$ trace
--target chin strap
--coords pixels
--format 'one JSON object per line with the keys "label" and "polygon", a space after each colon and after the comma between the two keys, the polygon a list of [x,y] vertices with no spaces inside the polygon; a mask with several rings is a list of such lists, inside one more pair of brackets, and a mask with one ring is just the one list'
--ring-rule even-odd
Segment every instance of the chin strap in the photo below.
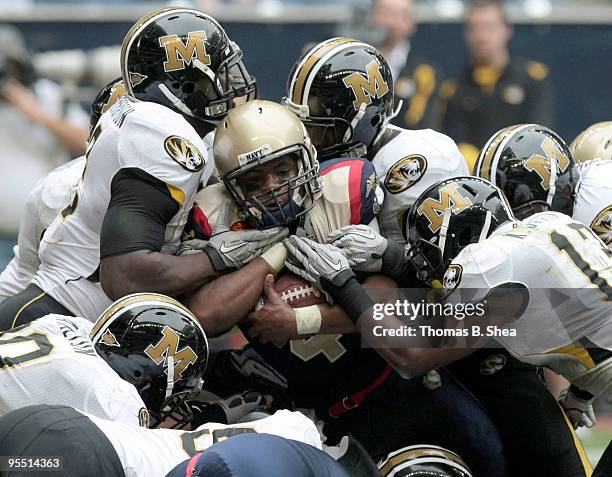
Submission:
{"label": "chin strap", "polygon": [[490,211],[487,211],[486,214],[484,223],[482,228],[481,231],[478,242],[480,242],[484,240],[488,237],[490,228],[491,226],[491,221],[492,215]]}
{"label": "chin strap", "polygon": [[167,399],[172,395],[174,386],[174,359],[170,354],[167,359],[167,385],[165,398]]}
{"label": "chin strap", "polygon": [[439,237],[438,246],[441,251],[443,257],[444,256],[445,244],[446,246],[447,233],[451,216],[452,214],[452,209],[449,207],[447,207],[444,212],[442,225],[441,226]]}

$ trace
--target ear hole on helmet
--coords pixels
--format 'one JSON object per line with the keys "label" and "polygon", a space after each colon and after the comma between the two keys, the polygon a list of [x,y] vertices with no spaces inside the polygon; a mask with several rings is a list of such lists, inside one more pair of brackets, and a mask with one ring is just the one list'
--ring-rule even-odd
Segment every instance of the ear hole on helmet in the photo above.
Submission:
{"label": "ear hole on helmet", "polygon": [[458,243],[460,247],[464,247],[472,243],[470,229],[466,228],[459,234],[458,239]]}
{"label": "ear hole on helmet", "polygon": [[180,89],[181,85],[179,82],[175,81],[171,83],[172,88],[175,90],[176,90]]}
{"label": "ear hole on helmet", "polygon": [[137,379],[138,378],[142,377],[142,372],[138,370],[134,371],[134,375]]}
{"label": "ear hole on helmet", "polygon": [[187,82],[182,85],[182,89],[183,93],[188,94],[193,94],[195,90],[195,84],[192,82]]}

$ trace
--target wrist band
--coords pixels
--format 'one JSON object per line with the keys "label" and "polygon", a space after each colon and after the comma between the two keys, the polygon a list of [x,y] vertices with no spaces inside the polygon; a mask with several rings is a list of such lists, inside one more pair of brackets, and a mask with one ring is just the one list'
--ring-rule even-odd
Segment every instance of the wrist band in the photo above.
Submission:
{"label": "wrist band", "polygon": [[339,287],[335,287],[328,282],[325,287],[325,291],[330,294],[335,304],[339,305],[353,323],[357,323],[358,319],[373,306],[373,302],[354,276],[343,285]]}
{"label": "wrist band", "polygon": [[282,242],[278,242],[260,256],[260,257],[265,260],[275,273],[278,274],[284,267],[284,263],[287,256],[287,251],[285,246]]}
{"label": "wrist band", "polygon": [[312,306],[303,307],[294,309],[298,335],[305,335],[318,333],[321,327],[322,318],[320,310],[317,305],[310,305]]}

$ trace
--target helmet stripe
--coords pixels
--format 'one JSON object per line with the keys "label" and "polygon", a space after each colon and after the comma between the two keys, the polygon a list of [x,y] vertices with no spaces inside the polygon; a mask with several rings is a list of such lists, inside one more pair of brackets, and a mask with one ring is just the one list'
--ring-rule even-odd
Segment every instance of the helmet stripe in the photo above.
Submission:
{"label": "helmet stripe", "polygon": [[118,301],[110,305],[102,314],[95,324],[90,333],[90,337],[93,338],[110,324],[111,319],[115,316],[117,312],[131,305],[149,301],[153,301],[162,302],[173,305],[181,309],[186,313],[193,318],[195,322],[199,324],[198,320],[194,317],[192,312],[182,304],[174,299],[161,294],[149,293],[139,293],[135,294],[129,295]]}
{"label": "helmet stripe", "polygon": [[500,145],[506,137],[508,137],[515,129],[522,127],[522,125],[513,125],[499,131],[490,138],[481,151],[475,168],[475,175],[491,182],[495,185],[495,176],[492,164]]}
{"label": "helmet stripe", "polygon": [[415,463],[438,462],[447,464],[465,471],[467,470],[467,466],[463,459],[453,452],[442,448],[431,446],[424,446],[420,448],[417,446],[412,446],[398,451],[393,457],[389,459],[381,466],[379,466],[379,470],[382,476],[390,476],[402,468]]}
{"label": "helmet stripe", "polygon": [[316,73],[315,66],[325,54],[339,45],[356,42],[356,40],[349,38],[340,37],[331,39],[321,43],[315,47],[306,55],[301,64],[297,69],[296,73],[292,81],[290,96],[292,101],[297,104],[302,104],[305,99],[304,92],[304,87],[312,72]]}

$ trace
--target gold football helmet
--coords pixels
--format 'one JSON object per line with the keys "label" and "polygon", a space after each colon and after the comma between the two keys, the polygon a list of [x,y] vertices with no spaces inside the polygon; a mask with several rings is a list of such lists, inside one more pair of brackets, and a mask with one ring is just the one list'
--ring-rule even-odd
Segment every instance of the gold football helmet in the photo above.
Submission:
{"label": "gold football helmet", "polygon": [[[260,227],[287,225],[307,212],[321,193],[321,183],[316,153],[304,126],[297,116],[283,106],[270,101],[254,100],[239,106],[232,110],[217,128],[213,149],[216,168],[228,191],[236,202],[245,220],[252,219]],[[265,182],[261,170],[277,179],[270,183]],[[275,167],[284,165],[283,169],[276,172]]]}
{"label": "gold football helmet", "polygon": [[576,162],[584,162],[593,159],[599,158],[608,159],[612,159],[612,121],[606,121],[593,124],[579,134],[570,145],[570,149]]}

